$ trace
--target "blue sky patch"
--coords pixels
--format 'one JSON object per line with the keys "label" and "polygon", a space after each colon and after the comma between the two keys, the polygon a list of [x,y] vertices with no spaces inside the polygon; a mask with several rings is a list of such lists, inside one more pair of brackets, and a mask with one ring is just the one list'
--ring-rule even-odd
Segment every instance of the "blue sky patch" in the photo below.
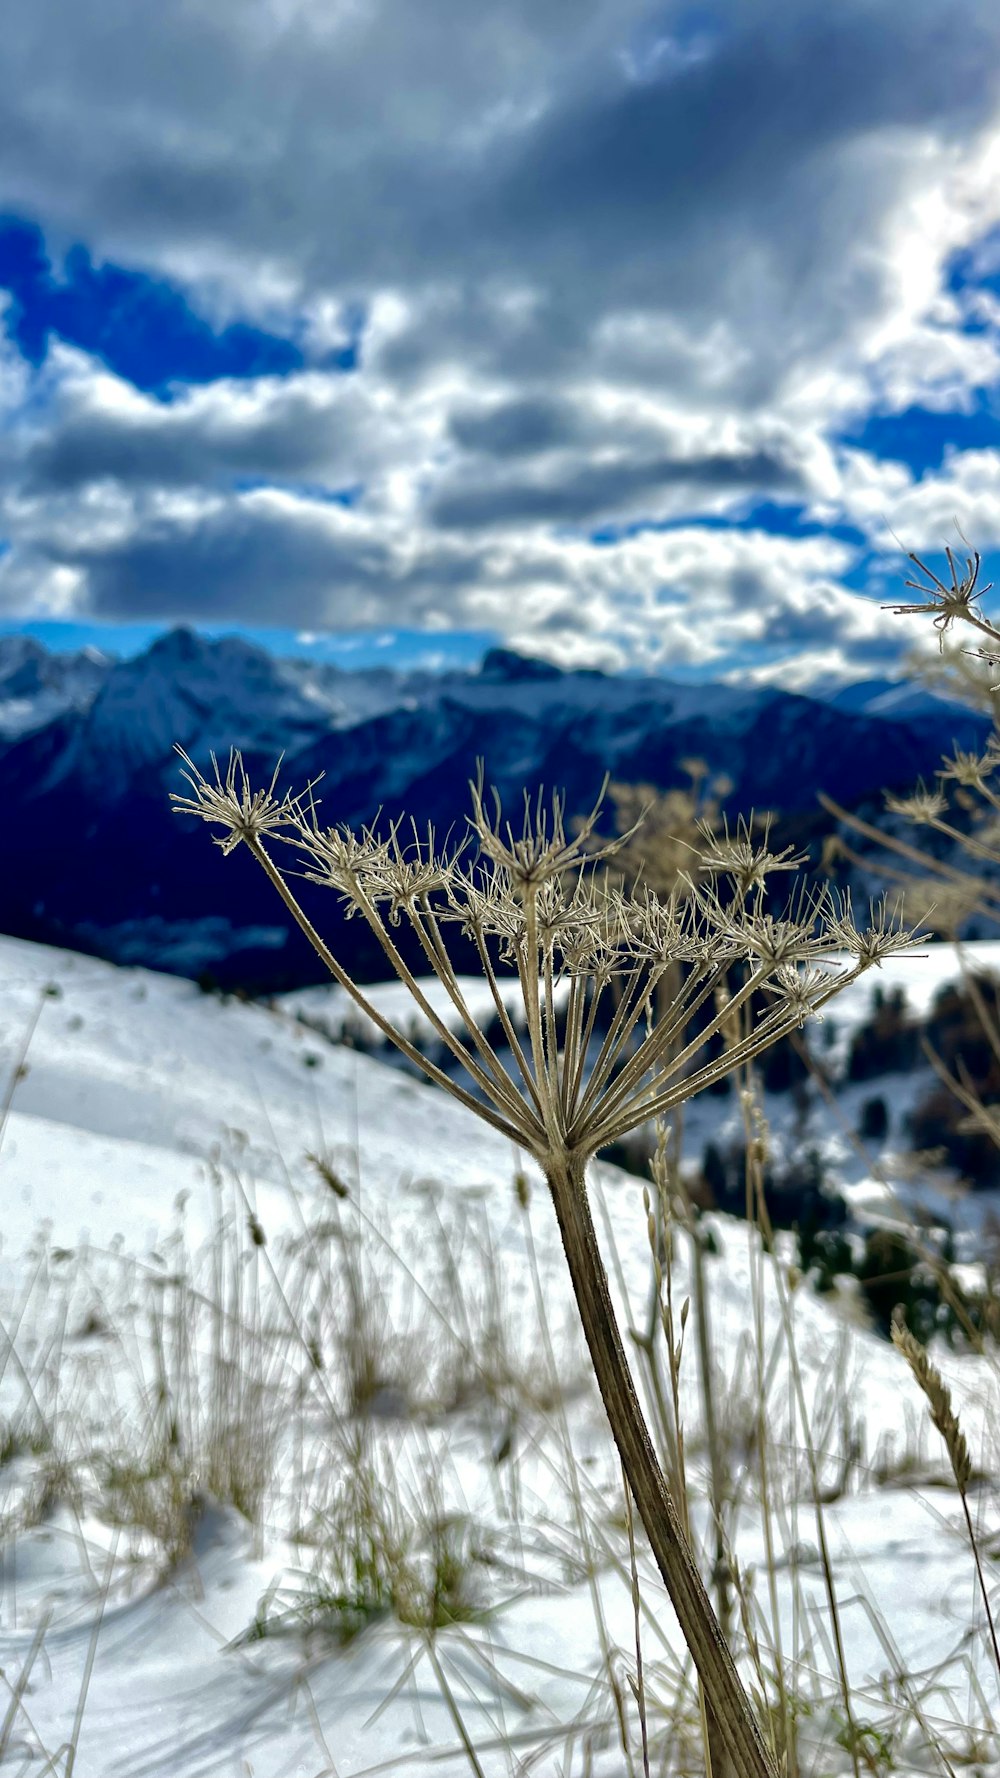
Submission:
{"label": "blue sky patch", "polygon": [[897,413],[873,413],[851,429],[839,435],[839,442],[861,449],[880,458],[903,462],[917,477],[940,469],[948,451],[1000,449],[1000,421],[995,392],[975,391],[975,404],[969,412],[940,412],[913,405]]}
{"label": "blue sky patch", "polygon": [[[306,631],[266,626],[198,623],[197,632],[212,639],[235,634],[276,656],[322,661],[351,671],[376,668],[444,670],[448,667],[473,667],[499,639],[493,631],[456,629],[445,632],[429,632],[410,629],[386,629],[361,632]],[[0,619],[0,637],[7,634],[31,635],[53,653],[72,653],[91,646],[114,658],[127,659],[139,655],[175,626],[159,622],[100,623],[81,620],[38,619],[34,620]]]}
{"label": "blue sky patch", "polygon": [[[77,244],[68,249],[61,274],[54,270],[42,232],[33,222],[9,216],[0,219],[0,289],[7,289],[13,300],[7,314],[7,330],[26,360],[37,366],[44,360],[52,334],[100,358],[109,369],[145,392],[161,394],[174,382],[201,384],[222,378],[285,374],[302,368],[304,355],[295,342],[239,321],[217,331],[191,308],[180,289],[170,282],[107,262],[95,265],[86,246]],[[356,345],[336,356],[356,360]]]}
{"label": "blue sky patch", "polygon": [[232,485],[235,492],[247,493],[265,489],[285,492],[303,499],[350,509],[356,508],[362,500],[365,490],[363,482],[340,487],[331,487],[317,482],[291,481],[262,476],[240,475],[233,479]]}
{"label": "blue sky patch", "polygon": [[1000,293],[1000,227],[988,232],[971,246],[960,250],[950,256],[942,280],[944,288],[955,295],[971,288],[983,288]]}
{"label": "blue sky patch", "polygon": [[822,523],[808,517],[804,504],[763,500],[749,505],[744,504],[727,514],[691,513],[663,521],[641,520],[618,525],[603,525],[587,533],[588,541],[598,546],[610,547],[628,538],[650,532],[666,533],[671,531],[693,529],[717,531],[742,530],[761,531],[774,536],[791,537],[828,536],[859,547],[865,542],[864,533],[850,524]]}

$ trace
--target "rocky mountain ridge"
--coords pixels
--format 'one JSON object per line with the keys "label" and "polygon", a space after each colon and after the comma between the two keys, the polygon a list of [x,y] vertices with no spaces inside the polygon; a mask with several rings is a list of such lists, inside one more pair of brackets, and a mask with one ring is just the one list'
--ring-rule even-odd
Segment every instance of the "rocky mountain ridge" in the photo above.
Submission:
{"label": "rocky mountain ridge", "polygon": [[[490,650],[478,670],[349,672],[313,661],[279,659],[240,637],[211,640],[180,628],[129,660],[49,655],[26,637],[0,637],[0,776],[7,815],[0,882],[0,930],[124,960],[265,988],[298,986],[316,978],[315,964],[249,860],[224,861],[199,824],[172,815],[168,793],[179,787],[175,742],[202,764],[237,745],[259,779],[284,754],[284,778],[291,785],[318,778],[324,819],[355,824],[406,813],[444,833],[461,825],[478,759],[509,805],[540,785],[565,791],[569,815],[588,810],[607,770],[618,780],[661,788],[685,781],[684,761],[697,758],[730,781],[729,813],[768,808],[808,827],[821,789],[850,806],[884,788],[907,788],[954,744],[977,745],[987,731],[984,719],[943,699],[893,700],[884,682],[874,682],[870,711],[857,687],[847,702],[794,694],[774,687],[691,684],[557,667],[501,649]],[[341,934],[359,970],[380,971],[355,920]],[[316,911],[327,922],[337,917],[328,894]],[[20,720],[1,721],[16,701]]]}

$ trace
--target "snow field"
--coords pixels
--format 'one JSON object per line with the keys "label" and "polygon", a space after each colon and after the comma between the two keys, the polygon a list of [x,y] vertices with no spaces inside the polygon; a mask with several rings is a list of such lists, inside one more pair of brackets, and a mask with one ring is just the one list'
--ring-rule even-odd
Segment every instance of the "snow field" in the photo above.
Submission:
{"label": "snow field", "polygon": [[[356,1778],[379,1771],[580,1774],[640,1770],[631,1589],[620,1474],[585,1362],[552,1217],[534,1169],[446,1096],[263,1007],[217,1001],[188,982],[0,939],[0,1054],[9,1106],[0,1143],[0,1771],[27,1774]],[[717,1252],[705,1255],[713,1395],[726,1476],[726,1536],[757,1644],[758,1685],[776,1707],[778,1664],[795,1702],[801,1770],[850,1770],[852,1741],[867,1770],[935,1770],[933,1752],[999,1769],[995,1696],[964,1522],[937,1433],[899,1355],[795,1278],[785,1237],[769,1257],[743,1224],[711,1218]],[[641,1621],[649,1726],[655,1765],[698,1770],[697,1704],[671,1613],[640,1542]],[[990,1581],[1000,1544],[997,1370],[987,1358],[938,1352],[980,1475],[970,1500]],[[649,1320],[650,1259],[639,1183],[598,1164],[592,1186],[622,1323],[642,1333]],[[679,1372],[693,1532],[711,1546],[706,1429],[692,1320]],[[834,1649],[820,1532],[828,1544],[852,1698],[847,1721]],[[690,1239],[675,1230],[671,1278],[675,1315],[692,1289]],[[690,1110],[689,1141],[736,1113],[717,1100]],[[657,1423],[652,1377],[634,1340],[637,1377]],[[846,1169],[859,1164],[834,1124],[824,1134]],[[833,1007],[842,1030],[867,1007]],[[900,961],[911,999],[921,963]],[[526,1209],[513,1185],[518,1170],[529,1180]],[[954,958],[924,960],[940,981]]]}

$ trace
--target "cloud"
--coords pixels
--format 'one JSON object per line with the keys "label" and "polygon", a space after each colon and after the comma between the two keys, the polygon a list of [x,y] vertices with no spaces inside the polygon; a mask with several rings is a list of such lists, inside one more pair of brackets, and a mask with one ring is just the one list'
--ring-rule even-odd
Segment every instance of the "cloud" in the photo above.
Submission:
{"label": "cloud", "polygon": [[205,387],[177,388],[166,402],[103,370],[81,353],[60,346],[51,350],[44,375],[33,386],[23,381],[12,398],[0,436],[0,458],[10,482],[29,494],[57,496],[109,480],[120,486],[213,487],[241,478],[328,483],[334,487],[387,476],[401,462],[419,466],[444,427],[433,403],[387,412],[386,391],[365,380],[322,371],[240,380],[220,379]]}
{"label": "cloud", "polygon": [[899,557],[899,551],[939,552],[945,542],[957,543],[961,532],[983,551],[1000,548],[1000,448],[981,450],[969,449],[947,455],[939,473],[928,472],[918,480],[900,464],[879,464],[862,453],[851,453],[843,488],[843,506],[872,539],[874,545]]}
{"label": "cloud", "polygon": [[[149,618],[260,623],[275,621],[312,630],[389,629],[494,631],[518,646],[576,664],[662,668],[680,665],[723,671],[731,660],[759,647],[789,651],[829,645],[865,656],[887,653],[901,644],[900,622],[837,584],[856,557],[852,547],[824,536],[783,537],[742,529],[643,531],[600,546],[585,536],[509,533],[468,538],[412,528],[408,522],[270,489],[222,494],[118,488],[106,483],[81,500],[75,492],[53,500],[24,498],[16,515],[25,548],[40,565],[44,589],[76,587],[79,607],[96,619]],[[16,555],[0,562],[0,603],[10,606],[24,573]]]}
{"label": "cloud", "polygon": [[[708,16],[644,0],[506,0],[476,8],[451,0],[218,0],[209,8],[11,0],[5,14],[5,104],[0,120],[0,181],[30,260],[14,277],[5,322],[15,349],[0,359],[0,599],[29,608],[63,602],[97,614],[426,627],[472,624],[568,659],[644,664],[675,658],[719,668],[754,649],[865,663],[901,633],[861,591],[870,568],[876,596],[891,526],[927,547],[951,534],[955,511],[978,542],[997,536],[997,457],[987,432],[947,428],[953,414],[985,415],[1000,378],[1000,315],[989,243],[1000,223],[1000,16],[991,0],[955,0],[946,21],[936,0],[848,0],[832,10],[804,1],[726,0]],[[768,504],[796,508],[796,535],[759,519]],[[936,444],[928,421],[907,455],[904,415],[937,414]]]}
{"label": "cloud", "polygon": [[[630,73],[627,52],[652,18],[641,1],[458,8],[456,0],[340,6],[307,0],[292,10],[271,0],[223,0],[209,11],[172,5],[124,12],[104,0],[70,13],[55,0],[11,0],[5,35],[7,85],[0,168],[10,200],[82,234],[96,252],[124,254],[227,288],[231,302],[284,282],[304,298],[396,288],[419,295],[451,287],[470,333],[511,370],[488,290],[514,282],[540,298],[520,345],[577,361],[608,314],[648,312],[698,324],[723,319],[758,355],[733,377],[746,399],[780,376],[783,364],[883,317],[893,298],[893,226],[917,192],[959,175],[963,154],[996,119],[1000,26],[990,0],[957,0],[944,27],[936,0],[816,8],[809,0],[774,8],[729,0],[705,54],[692,60],[660,54],[644,79]],[[683,14],[661,11],[660,42],[684,39]],[[444,341],[428,336],[424,349],[437,356]],[[115,55],[105,52],[113,20]]]}
{"label": "cloud", "polygon": [[17,461],[25,484],[40,491],[61,492],[110,478],[121,484],[193,485],[223,476],[243,475],[274,478],[347,477],[356,472],[366,453],[362,436],[364,420],[352,391],[340,400],[338,388],[324,379],[268,380],[245,390],[217,384],[204,394],[183,394],[168,406],[133,398],[105,377],[79,383],[43,425],[25,429],[18,441]]}
{"label": "cloud", "polygon": [[524,396],[496,403],[481,410],[460,408],[449,417],[449,434],[459,447],[467,451],[501,459],[519,459],[528,458],[580,442],[587,434],[589,417],[586,409],[564,397],[553,395]]}
{"label": "cloud", "polygon": [[717,454],[699,457],[639,459],[597,464],[542,480],[494,481],[484,488],[475,484],[441,493],[432,504],[430,517],[438,527],[465,529],[527,523],[580,524],[635,511],[638,505],[657,518],[663,514],[663,497],[676,489],[680,494],[679,511],[700,493],[729,492],[801,491],[801,479],[790,466],[762,451],[744,456]]}

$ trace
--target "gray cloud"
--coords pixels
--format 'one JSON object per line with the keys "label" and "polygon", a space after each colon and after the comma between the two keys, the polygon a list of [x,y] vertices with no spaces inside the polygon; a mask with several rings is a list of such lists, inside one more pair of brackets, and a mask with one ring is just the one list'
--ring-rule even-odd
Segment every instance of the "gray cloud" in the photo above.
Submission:
{"label": "gray cloud", "polygon": [[127,485],[144,482],[180,487],[212,481],[221,473],[275,478],[308,477],[330,471],[339,459],[345,471],[349,465],[338,445],[337,419],[332,404],[324,410],[288,390],[263,413],[242,424],[214,424],[203,415],[158,418],[151,406],[145,421],[106,408],[73,415],[33,441],[18,459],[25,487],[32,490],[65,491],[107,477]]}
{"label": "gray cloud", "polygon": [[415,560],[405,561],[393,543],[339,510],[302,503],[291,504],[266,495],[260,498],[232,496],[192,510],[139,503],[110,537],[100,512],[74,527],[70,521],[38,551],[49,564],[84,575],[87,591],[86,607],[90,617],[121,619],[232,620],[352,629],[370,626],[440,624],[442,611],[460,606],[464,589],[473,586],[478,562],[464,548],[428,543]]}
{"label": "gray cloud", "polygon": [[572,401],[551,396],[527,396],[500,403],[482,411],[466,410],[453,413],[449,421],[449,434],[463,449],[499,458],[529,457],[579,442],[588,429],[588,416]]}
{"label": "gray cloud", "polygon": [[739,456],[717,454],[685,459],[671,458],[641,459],[574,469],[548,481],[498,481],[445,491],[432,502],[430,519],[439,527],[462,529],[541,522],[556,524],[593,522],[640,506],[659,517],[658,503],[666,492],[681,489],[689,500],[705,493],[759,491],[797,493],[803,489],[800,473],[774,456],[762,451]]}

